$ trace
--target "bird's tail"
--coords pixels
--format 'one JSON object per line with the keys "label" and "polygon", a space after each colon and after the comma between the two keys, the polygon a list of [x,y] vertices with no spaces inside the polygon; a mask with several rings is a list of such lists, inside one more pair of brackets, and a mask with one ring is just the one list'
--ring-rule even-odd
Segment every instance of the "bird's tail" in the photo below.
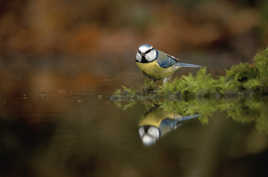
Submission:
{"label": "bird's tail", "polygon": [[178,62],[174,64],[176,65],[174,66],[179,67],[185,67],[198,68],[202,66],[199,65],[191,64]]}
{"label": "bird's tail", "polygon": [[201,115],[197,114],[193,114],[195,115],[185,116],[178,118],[178,119],[180,122],[186,120],[194,119],[199,117]]}
{"label": "bird's tail", "polygon": [[176,122],[175,129],[179,127],[181,124],[182,126],[182,122],[186,120],[189,120],[197,118],[201,115],[197,114],[194,114],[194,115],[187,116],[175,118],[177,121]]}

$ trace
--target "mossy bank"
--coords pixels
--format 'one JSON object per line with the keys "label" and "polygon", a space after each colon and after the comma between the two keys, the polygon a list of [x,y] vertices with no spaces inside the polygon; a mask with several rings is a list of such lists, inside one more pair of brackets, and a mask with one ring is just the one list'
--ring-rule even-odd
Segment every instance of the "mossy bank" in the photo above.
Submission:
{"label": "mossy bank", "polygon": [[267,95],[268,91],[268,48],[257,54],[254,58],[252,63],[241,63],[237,65],[232,66],[230,69],[226,70],[225,75],[221,76],[213,76],[209,73],[205,67],[200,69],[195,75],[191,74],[185,75],[179,78],[175,78],[174,80],[163,85],[157,83],[149,80],[146,80],[142,89],[141,90],[137,90],[125,87],[117,90],[111,98],[113,101],[124,100],[142,100],[160,98],[167,97],[171,98],[186,99],[198,97],[215,97],[252,96],[258,96]]}

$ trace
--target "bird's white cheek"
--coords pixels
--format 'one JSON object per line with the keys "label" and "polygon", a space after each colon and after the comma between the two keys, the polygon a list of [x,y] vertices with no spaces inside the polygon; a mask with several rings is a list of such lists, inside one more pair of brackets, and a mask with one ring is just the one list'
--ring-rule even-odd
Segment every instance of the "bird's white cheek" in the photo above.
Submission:
{"label": "bird's white cheek", "polygon": [[148,61],[152,61],[152,60],[156,59],[156,55],[157,55],[155,50],[153,50],[151,51],[145,55],[145,56]]}
{"label": "bird's white cheek", "polygon": [[136,60],[141,61],[142,57],[141,57],[140,53],[137,52],[136,55]]}
{"label": "bird's white cheek", "polygon": [[160,136],[158,129],[154,127],[150,127],[148,130],[148,133],[152,136],[156,138],[159,138],[159,134]]}
{"label": "bird's white cheek", "polygon": [[142,127],[140,127],[138,131],[141,138],[145,133],[144,128]]}

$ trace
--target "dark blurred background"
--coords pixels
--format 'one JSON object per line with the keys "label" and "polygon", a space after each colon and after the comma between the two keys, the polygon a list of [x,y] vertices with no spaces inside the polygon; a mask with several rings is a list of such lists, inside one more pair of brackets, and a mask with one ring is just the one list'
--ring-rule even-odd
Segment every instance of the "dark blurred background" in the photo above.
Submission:
{"label": "dark blurred background", "polygon": [[113,2],[106,0],[93,1],[79,0],[75,1],[65,0],[54,1],[50,0],[2,0],[0,6],[0,17],[1,55],[15,54],[42,55],[64,54],[67,55],[77,55],[102,56],[107,53],[122,54],[131,51],[139,44],[146,42],[152,43],[156,47],[165,49],[171,52],[188,51],[200,49],[205,50],[214,49],[227,49],[232,50],[241,55],[247,56],[255,52],[256,48],[267,43],[267,21],[268,15],[267,11],[268,5],[267,1],[263,0],[186,0],[154,1],[149,0],[145,1],[115,0]]}
{"label": "dark blurred background", "polygon": [[[140,44],[148,43],[175,56],[183,57],[192,62],[213,68],[219,73],[223,73],[223,69],[242,61],[250,61],[257,51],[263,49],[268,42],[268,2],[264,0],[196,0],[144,1],[116,0],[112,2],[107,0],[79,0],[75,1],[67,0],[0,0],[0,51],[1,55],[0,62],[1,71],[0,76],[1,80],[8,79],[15,80],[28,79],[21,81],[33,89],[42,90],[69,88],[74,90],[75,85],[80,89],[83,85],[86,89],[100,87],[100,81],[109,80],[115,82],[141,76],[134,63],[136,49]],[[68,75],[76,78],[71,82],[65,83]],[[5,85],[4,90],[14,87],[10,84]]]}
{"label": "dark blurred background", "polygon": [[0,87],[3,91],[15,89],[14,82],[28,86],[30,90],[58,90],[63,91],[76,89],[103,88],[107,86],[101,81],[110,81],[114,83],[136,83],[135,78],[142,77],[140,73],[136,68],[134,63],[136,49],[140,44],[148,43],[175,56],[184,57],[189,61],[206,66],[218,73],[222,74],[225,68],[242,61],[250,61],[257,51],[263,49],[268,42],[268,2],[264,0],[185,0],[155,1],[149,0],[145,1],[117,0],[112,1],[104,0],[79,0],[75,1],[67,0],[0,0],[0,80],[10,80],[5,85]]}

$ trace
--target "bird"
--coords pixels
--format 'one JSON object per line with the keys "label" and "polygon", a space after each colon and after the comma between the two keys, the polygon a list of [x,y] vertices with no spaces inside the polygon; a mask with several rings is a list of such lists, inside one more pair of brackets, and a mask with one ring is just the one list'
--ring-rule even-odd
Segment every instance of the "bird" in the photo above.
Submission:
{"label": "bird", "polygon": [[152,45],[148,44],[144,44],[139,46],[136,54],[136,64],[138,67],[145,75],[153,80],[163,80],[163,83],[166,83],[169,79],[179,68],[186,67],[197,68],[201,67],[200,65],[192,64],[185,63],[179,62],[177,58],[155,48]]}
{"label": "bird", "polygon": [[197,118],[201,115],[195,114],[186,116],[182,116],[178,114],[165,111],[164,109],[158,106],[154,106],[154,107],[149,110],[149,111],[145,113],[139,121],[138,126],[138,130],[139,136],[142,142],[145,146],[150,146],[156,143],[159,139],[159,138],[176,129],[181,125],[184,121]]}

